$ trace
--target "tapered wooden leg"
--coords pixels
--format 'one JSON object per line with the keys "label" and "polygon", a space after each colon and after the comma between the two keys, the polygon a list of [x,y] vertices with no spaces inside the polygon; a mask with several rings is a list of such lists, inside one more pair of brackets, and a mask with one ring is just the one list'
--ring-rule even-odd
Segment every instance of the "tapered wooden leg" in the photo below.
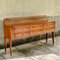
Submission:
{"label": "tapered wooden leg", "polygon": [[10,39],[10,54],[12,57],[12,39]]}
{"label": "tapered wooden leg", "polygon": [[5,52],[6,54],[6,38],[4,38],[4,44]]}
{"label": "tapered wooden leg", "polygon": [[47,44],[48,37],[48,33],[46,33],[46,42]]}
{"label": "tapered wooden leg", "polygon": [[52,32],[52,42],[54,45],[54,32]]}

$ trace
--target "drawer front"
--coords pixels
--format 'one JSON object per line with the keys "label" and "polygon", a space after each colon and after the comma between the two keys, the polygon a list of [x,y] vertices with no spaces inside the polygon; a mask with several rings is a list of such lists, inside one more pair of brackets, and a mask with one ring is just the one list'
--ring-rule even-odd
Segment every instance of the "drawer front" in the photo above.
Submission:
{"label": "drawer front", "polygon": [[24,25],[20,26],[16,26],[14,27],[15,33],[14,31],[14,36],[16,39],[21,38],[28,37],[30,32],[29,31],[29,25]]}
{"label": "drawer front", "polygon": [[43,24],[37,25],[39,24],[35,25],[31,25],[30,27],[31,35],[38,35],[43,33]]}
{"label": "drawer front", "polygon": [[15,31],[15,33],[23,32],[28,31],[29,31],[29,26],[27,25],[24,25],[20,26],[16,26],[14,27]]}
{"label": "drawer front", "polygon": [[28,37],[29,35],[29,31],[25,31],[27,32],[23,32],[15,33],[15,37],[16,39]]}
{"label": "drawer front", "polygon": [[55,31],[55,24],[53,22],[49,22],[45,24],[44,25],[44,33],[52,32]]}

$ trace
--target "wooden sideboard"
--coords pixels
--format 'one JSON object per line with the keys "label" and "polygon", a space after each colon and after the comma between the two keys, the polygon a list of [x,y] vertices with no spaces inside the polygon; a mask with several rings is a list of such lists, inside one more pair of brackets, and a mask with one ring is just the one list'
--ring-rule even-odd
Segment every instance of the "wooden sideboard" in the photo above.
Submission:
{"label": "wooden sideboard", "polygon": [[52,41],[54,45],[54,41],[55,27],[55,21],[49,21],[47,16],[31,16],[29,17],[18,17],[8,18],[4,18],[4,40],[5,54],[6,52],[6,40],[9,39],[10,43],[10,55],[12,55],[12,40],[17,39],[23,38],[26,37],[34,36],[35,35],[46,34],[46,43],[47,41],[48,36],[47,38],[47,36],[50,31],[52,34]]}

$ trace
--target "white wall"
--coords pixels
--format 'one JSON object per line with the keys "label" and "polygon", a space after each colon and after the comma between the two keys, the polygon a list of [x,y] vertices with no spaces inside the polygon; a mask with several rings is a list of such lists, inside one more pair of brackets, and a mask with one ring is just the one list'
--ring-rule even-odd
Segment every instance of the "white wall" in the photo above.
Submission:
{"label": "white wall", "polygon": [[7,17],[18,16],[22,16],[35,15],[46,15],[53,16],[54,14],[54,0],[0,0],[0,18],[3,18],[9,16]]}
{"label": "white wall", "polygon": [[60,0],[55,0],[55,14],[56,16],[60,15]]}

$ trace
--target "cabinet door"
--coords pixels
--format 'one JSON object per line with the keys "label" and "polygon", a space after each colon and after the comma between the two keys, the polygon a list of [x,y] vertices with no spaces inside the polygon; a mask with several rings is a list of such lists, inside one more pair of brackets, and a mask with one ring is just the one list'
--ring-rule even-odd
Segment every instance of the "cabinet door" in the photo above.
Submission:
{"label": "cabinet door", "polygon": [[47,33],[55,31],[55,21],[50,21],[52,22],[48,22],[44,24],[44,33]]}
{"label": "cabinet door", "polygon": [[38,35],[43,33],[43,24],[35,24],[30,26],[31,35]]}
{"label": "cabinet door", "polygon": [[15,34],[15,38],[22,38],[30,36],[29,35],[29,25],[23,25],[19,26],[20,25],[14,27],[15,31],[14,36]]}

